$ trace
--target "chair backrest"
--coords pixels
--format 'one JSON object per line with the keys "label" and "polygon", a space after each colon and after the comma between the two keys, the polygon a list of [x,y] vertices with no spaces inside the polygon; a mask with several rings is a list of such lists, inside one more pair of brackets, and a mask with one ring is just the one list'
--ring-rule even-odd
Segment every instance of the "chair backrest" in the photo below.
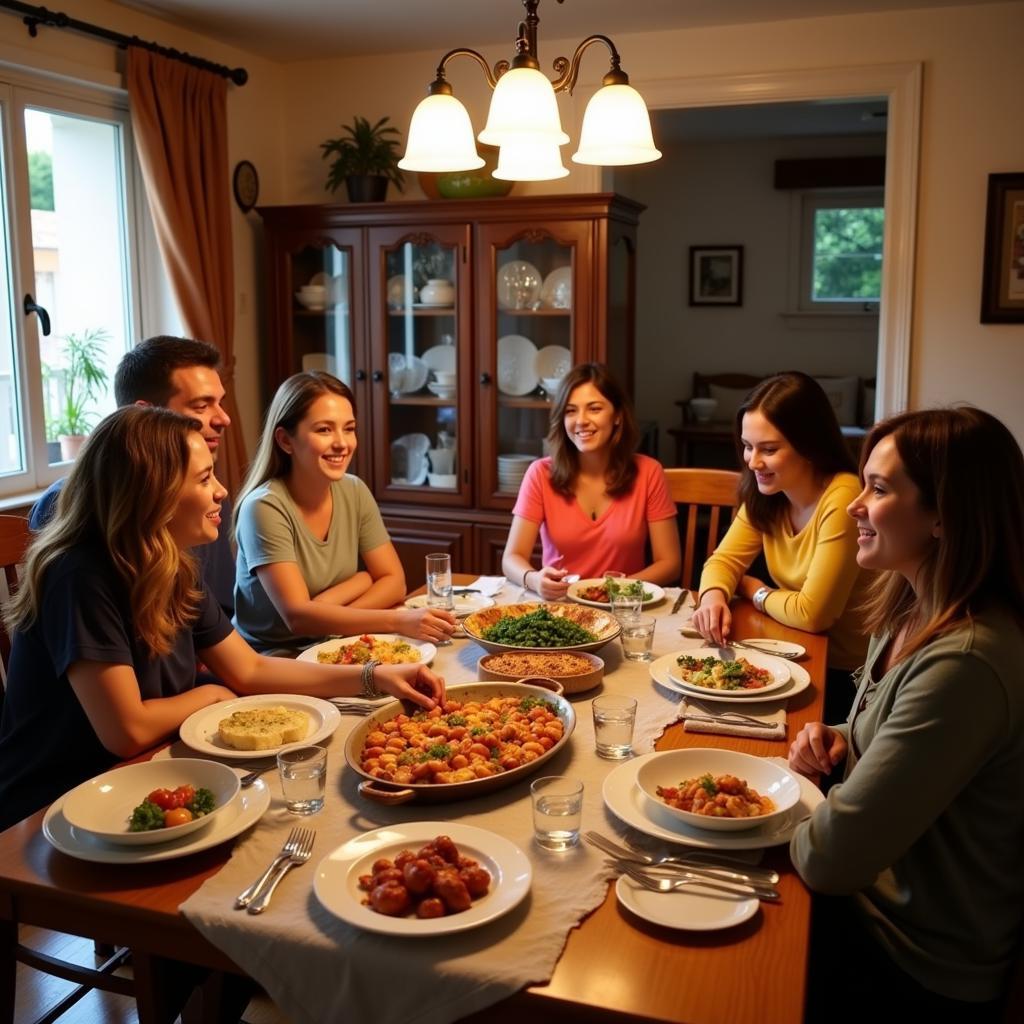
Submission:
{"label": "chair backrest", "polygon": [[[18,566],[23,562],[26,549],[32,536],[27,519],[22,517],[10,515],[0,515],[0,567],[3,573],[3,583],[0,587],[0,603],[4,603],[17,590],[18,580]],[[0,693],[6,681],[6,671],[11,648],[11,641],[6,629],[0,619]]]}
{"label": "chair backrest", "polygon": [[[677,504],[686,508],[685,527],[683,543],[683,568],[681,585],[688,588],[693,587],[698,523],[706,514],[707,524],[706,540],[701,565],[712,554],[720,539],[720,535],[735,516],[739,504],[738,489],[741,475],[738,471],[695,468],[667,468],[665,472],[671,499]],[[721,513],[723,509],[729,510],[728,520],[723,525]]]}

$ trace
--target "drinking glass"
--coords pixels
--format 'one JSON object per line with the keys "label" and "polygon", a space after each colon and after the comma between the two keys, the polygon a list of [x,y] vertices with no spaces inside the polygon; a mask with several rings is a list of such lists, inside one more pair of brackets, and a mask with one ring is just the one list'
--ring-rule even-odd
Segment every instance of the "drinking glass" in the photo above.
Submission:
{"label": "drinking glass", "polygon": [[276,756],[284,797],[288,811],[295,814],[306,815],[317,813],[323,808],[326,782],[327,750],[315,744],[282,749]]}
{"label": "drinking glass", "polygon": [[[452,612],[454,605],[450,555],[445,553],[434,553],[426,555],[426,568],[427,602],[428,607],[441,609]],[[445,646],[451,644],[451,639],[438,641],[438,646]]]}
{"label": "drinking glass", "polygon": [[621,622],[621,639],[624,655],[630,661],[650,661],[652,657],[653,638],[655,629],[655,618],[638,614]]}
{"label": "drinking glass", "polygon": [[567,850],[578,843],[581,824],[584,785],[581,781],[563,776],[538,778],[531,785],[531,793],[535,842],[544,849],[556,851]]}
{"label": "drinking glass", "polygon": [[592,709],[596,746],[596,751],[599,756],[609,759],[624,759],[632,753],[632,740],[637,704],[637,700],[631,697],[603,696],[594,699]]}

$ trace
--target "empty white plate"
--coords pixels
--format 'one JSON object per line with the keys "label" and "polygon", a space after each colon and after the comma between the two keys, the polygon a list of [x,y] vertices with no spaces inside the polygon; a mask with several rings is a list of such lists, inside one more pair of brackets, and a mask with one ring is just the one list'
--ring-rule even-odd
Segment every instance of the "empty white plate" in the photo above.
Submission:
{"label": "empty white plate", "polygon": [[506,395],[519,396],[527,395],[537,387],[539,379],[536,369],[537,349],[531,340],[521,335],[511,334],[499,338],[497,346],[498,364],[498,386],[500,391]]}

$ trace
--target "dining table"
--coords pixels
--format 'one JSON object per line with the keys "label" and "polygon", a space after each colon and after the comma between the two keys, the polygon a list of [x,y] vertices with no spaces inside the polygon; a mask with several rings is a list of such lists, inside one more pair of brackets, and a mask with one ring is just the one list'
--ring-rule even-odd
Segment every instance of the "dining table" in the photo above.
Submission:
{"label": "dining table", "polygon": [[[761,863],[778,871],[780,901],[761,904],[758,913],[742,924],[716,931],[692,931],[650,924],[619,905],[612,883],[597,906],[570,929],[550,974],[461,1019],[496,1024],[508,1021],[644,1021],[726,1024],[799,1022],[803,1019],[812,900],[782,845],[766,849]],[[179,859],[117,867],[74,858],[53,848],[42,833],[43,809],[0,834],[0,942],[4,943],[0,979],[0,1024],[14,1020],[15,951],[19,924],[39,926],[131,948],[140,1024],[166,1024],[167,962],[176,962],[245,975],[238,963],[200,931],[179,908],[216,879],[231,859],[233,846],[270,825],[262,820],[237,839]],[[764,637],[801,645],[807,650],[800,662],[811,684],[787,701],[784,739],[698,734],[673,721],[656,739],[657,751],[696,747],[726,748],[761,757],[783,758],[800,727],[822,716],[827,638],[782,626],[743,600],[733,604],[733,637]],[[601,693],[627,692],[644,705],[674,697],[652,681],[644,664],[624,660],[617,640],[598,652],[606,661],[606,675],[599,688],[570,697],[579,721],[590,720],[590,701]],[[656,619],[654,655],[664,655],[696,643],[679,635],[689,612],[671,614],[670,605],[678,590],[668,587],[666,599],[649,611]],[[485,652],[462,637],[439,649],[433,668],[453,682],[475,678],[475,659]],[[582,825],[619,841],[633,833],[597,800],[589,805]],[[505,789],[506,800],[521,803],[524,820],[529,820],[529,783]],[[432,805],[433,815],[441,820],[458,820],[460,803]],[[312,872],[292,871],[281,887],[312,887]],[[380,992],[380,1022],[391,1021],[387,990]],[[329,745],[338,771],[347,771],[339,743]],[[532,861],[559,856],[532,846],[524,851]],[[396,977],[400,975],[402,946],[416,940],[395,939]],[[518,588],[505,585],[505,602],[520,598]],[[466,586],[476,577],[456,573],[455,585]],[[591,742],[580,727],[570,743]],[[268,773],[267,778],[281,801],[278,779]],[[327,799],[345,799],[332,789]]]}

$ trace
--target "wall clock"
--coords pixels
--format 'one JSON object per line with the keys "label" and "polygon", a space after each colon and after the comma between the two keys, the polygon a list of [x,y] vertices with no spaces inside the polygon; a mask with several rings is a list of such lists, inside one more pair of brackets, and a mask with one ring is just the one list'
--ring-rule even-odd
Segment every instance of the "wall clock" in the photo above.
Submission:
{"label": "wall clock", "polygon": [[257,203],[259,192],[259,180],[255,166],[249,160],[242,160],[236,164],[233,175],[233,191],[235,200],[243,213],[248,213]]}

